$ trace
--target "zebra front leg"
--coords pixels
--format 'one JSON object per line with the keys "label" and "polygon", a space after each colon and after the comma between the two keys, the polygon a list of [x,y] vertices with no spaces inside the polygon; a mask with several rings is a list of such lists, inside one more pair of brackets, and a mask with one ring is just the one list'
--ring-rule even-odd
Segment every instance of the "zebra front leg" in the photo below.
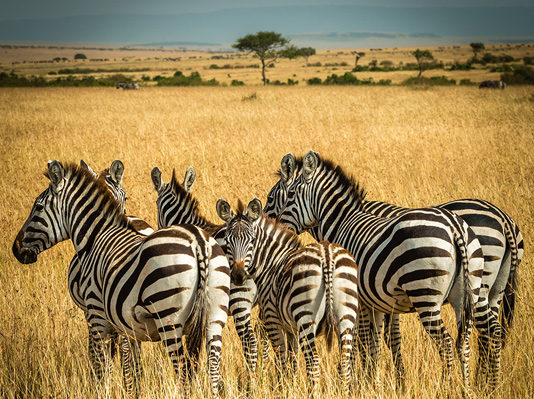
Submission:
{"label": "zebra front leg", "polygon": [[124,386],[128,396],[138,396],[140,391],[140,380],[142,376],[142,369],[140,360],[141,354],[140,342],[122,335],[120,338],[120,346],[121,364],[123,375]]}
{"label": "zebra front leg", "polygon": [[384,316],[386,321],[384,330],[385,332],[384,338],[389,348],[391,353],[396,375],[396,386],[401,392],[405,392],[405,374],[401,350],[401,339],[399,318],[399,314],[389,314]]}

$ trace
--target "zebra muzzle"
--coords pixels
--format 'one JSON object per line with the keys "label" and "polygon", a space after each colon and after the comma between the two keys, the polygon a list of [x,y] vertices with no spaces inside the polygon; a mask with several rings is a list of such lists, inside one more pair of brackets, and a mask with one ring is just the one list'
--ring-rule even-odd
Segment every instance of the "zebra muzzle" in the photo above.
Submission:
{"label": "zebra muzzle", "polygon": [[12,250],[14,255],[19,262],[23,264],[29,264],[37,262],[37,252],[31,249],[27,248],[21,247],[20,242],[17,238],[13,245]]}
{"label": "zebra muzzle", "polygon": [[248,277],[244,267],[243,261],[238,263],[236,263],[232,269],[231,274],[231,282],[236,285],[240,286],[244,285],[246,280]]}

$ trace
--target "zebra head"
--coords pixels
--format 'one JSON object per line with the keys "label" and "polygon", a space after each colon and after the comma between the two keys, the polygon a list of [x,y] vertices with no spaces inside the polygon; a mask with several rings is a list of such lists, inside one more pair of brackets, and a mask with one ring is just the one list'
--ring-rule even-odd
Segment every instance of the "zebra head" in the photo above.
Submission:
{"label": "zebra head", "polygon": [[287,192],[288,188],[296,178],[302,163],[301,159],[297,160],[290,152],[283,157],[281,164],[280,171],[276,174],[279,176],[279,180],[271,189],[267,196],[267,201],[263,210],[264,213],[269,217],[276,218],[282,209],[287,198]]}
{"label": "zebra head", "polygon": [[124,173],[124,165],[120,160],[116,159],[112,163],[109,169],[104,170],[100,175],[93,171],[93,169],[89,167],[85,161],[81,160],[80,165],[91,173],[96,179],[103,178],[109,190],[113,197],[119,201],[121,205],[121,209],[122,213],[125,213],[125,203],[128,198],[125,191],[122,186],[122,181]]}
{"label": "zebra head", "polygon": [[177,221],[176,218],[189,213],[196,204],[196,200],[192,199],[191,190],[196,178],[196,174],[192,166],[188,166],[183,183],[179,184],[177,181],[175,170],[173,170],[172,180],[168,183],[164,183],[161,177],[161,170],[155,166],[151,172],[151,176],[154,187],[158,195],[157,203],[158,219],[158,228],[168,227],[174,224],[184,222],[182,221]]}
{"label": "zebra head", "polygon": [[315,211],[312,206],[312,201],[311,194],[314,188],[315,182],[314,178],[317,172],[320,162],[318,153],[311,150],[305,155],[302,161],[301,173],[297,175],[287,189],[287,197],[285,203],[278,216],[279,221],[299,234],[305,230],[315,228],[319,222]]}
{"label": "zebra head", "polygon": [[63,166],[58,160],[48,162],[48,171],[46,175],[50,180],[50,186],[38,196],[34,203],[28,218],[19,232],[16,237],[12,249],[14,255],[19,262],[25,264],[35,263],[37,260],[37,255],[59,242],[69,238],[69,234],[62,220],[61,213],[63,193],[66,185],[65,170]]}
{"label": "zebra head", "polygon": [[232,211],[230,206],[227,201],[223,199],[219,199],[216,206],[217,212],[220,218],[226,222],[226,252],[231,271],[231,282],[238,286],[242,286],[249,277],[249,268],[253,259],[256,236],[255,222],[259,219],[262,213],[262,205],[260,199],[254,198],[245,209],[241,201],[239,201],[237,215]]}

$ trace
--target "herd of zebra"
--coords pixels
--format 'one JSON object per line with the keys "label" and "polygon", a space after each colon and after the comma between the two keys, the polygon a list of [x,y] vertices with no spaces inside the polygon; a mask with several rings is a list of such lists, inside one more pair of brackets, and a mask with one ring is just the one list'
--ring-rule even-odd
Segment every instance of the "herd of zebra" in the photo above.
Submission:
{"label": "herd of zebra", "polygon": [[[473,199],[456,201],[421,209],[407,209],[376,201],[366,201],[364,189],[338,165],[310,150],[303,158],[285,154],[277,175],[279,179],[269,193],[264,207],[256,197],[245,206],[240,200],[235,213],[227,201],[220,198],[215,207],[223,224],[210,223],[201,213],[191,190],[197,176],[191,166],[180,183],[174,171],[170,183],[164,183],[159,168],[152,169],[151,176],[157,195],[158,230],[125,213],[126,194],[121,186],[125,167],[118,159],[98,175],[83,160],[79,165],[50,160],[46,174],[51,183],[36,199],[29,216],[16,237],[12,250],[19,263],[35,263],[39,253],[69,238],[77,251],[69,266],[68,285],[71,298],[84,312],[89,332],[89,356],[96,376],[102,379],[118,346],[126,391],[132,396],[140,392],[140,341],[162,341],[180,381],[184,384],[197,371],[202,345],[206,348],[212,396],[218,397],[223,330],[228,316],[232,315],[252,379],[257,366],[259,344],[251,320],[252,307],[259,305],[259,317],[281,370],[295,366],[299,348],[304,354],[310,395],[316,395],[320,373],[316,338],[324,334],[329,350],[337,339],[340,356],[340,378],[347,391],[357,379],[354,364],[359,354],[363,377],[376,382],[382,330],[393,360],[398,390],[405,390],[399,315],[416,311],[424,329],[436,343],[443,366],[444,390],[450,383],[454,356],[453,341],[442,320],[442,305],[450,303],[455,313],[458,332],[456,348],[461,364],[464,393],[471,393],[469,370],[470,337],[473,324],[478,331],[479,351],[476,378],[489,391],[498,387],[501,349],[513,318],[517,270],[523,254],[523,238],[516,224],[507,214],[487,201]],[[298,234],[307,230],[318,242],[304,245]]]}

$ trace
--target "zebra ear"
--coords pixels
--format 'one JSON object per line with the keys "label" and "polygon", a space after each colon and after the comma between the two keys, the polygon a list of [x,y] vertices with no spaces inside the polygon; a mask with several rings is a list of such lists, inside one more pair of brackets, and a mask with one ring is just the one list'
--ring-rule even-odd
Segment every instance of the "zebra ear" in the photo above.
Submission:
{"label": "zebra ear", "polygon": [[116,159],[112,163],[109,170],[110,175],[112,179],[116,185],[120,185],[122,183],[122,179],[124,174],[124,166],[122,162],[120,160]]}
{"label": "zebra ear", "polygon": [[188,192],[192,190],[191,189],[196,179],[196,173],[193,168],[192,166],[189,166],[186,172],[183,184],[182,185]]}
{"label": "zebra ear", "polygon": [[97,173],[93,171],[83,159],[80,160],[80,165],[81,167],[86,169],[96,178],[98,178],[99,177]]}
{"label": "zebra ear", "polygon": [[163,187],[163,182],[161,178],[161,172],[160,170],[156,165],[151,172],[151,175],[152,181],[154,185],[155,190],[159,193]]}
{"label": "zebra ear", "polygon": [[313,150],[309,150],[306,154],[303,161],[303,170],[302,172],[305,179],[308,180],[309,178],[315,171],[318,165],[319,160],[318,156],[317,152],[316,154]]}
{"label": "zebra ear", "polygon": [[295,159],[293,155],[294,154],[288,153],[283,158],[281,162],[281,168],[280,170],[282,179],[287,183],[293,176],[295,168]]}
{"label": "zebra ear", "polygon": [[48,173],[52,186],[53,190],[57,193],[63,189],[65,182],[64,177],[65,173],[63,165],[59,161],[55,160],[48,162]]}
{"label": "zebra ear", "polygon": [[221,198],[217,201],[216,207],[217,213],[220,218],[224,221],[228,223],[234,216],[234,214],[230,206],[227,201]]}
{"label": "zebra ear", "polygon": [[254,198],[254,199],[250,201],[247,207],[246,214],[249,219],[253,222],[255,222],[261,216],[262,212],[262,205],[261,201],[257,198]]}

